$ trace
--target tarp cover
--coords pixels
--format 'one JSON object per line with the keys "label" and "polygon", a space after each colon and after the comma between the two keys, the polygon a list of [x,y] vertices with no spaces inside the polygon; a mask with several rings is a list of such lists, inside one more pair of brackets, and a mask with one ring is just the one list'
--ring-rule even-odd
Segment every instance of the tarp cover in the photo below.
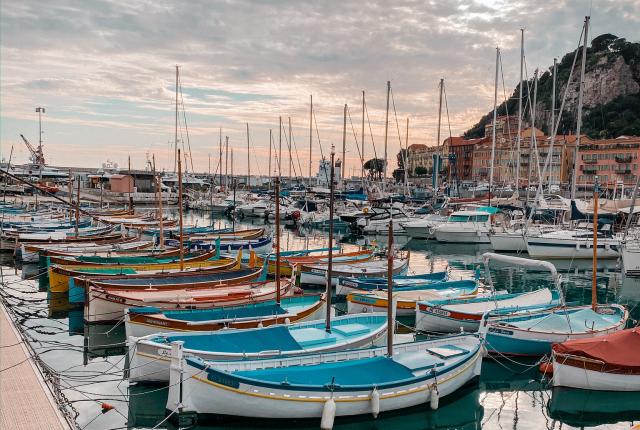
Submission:
{"label": "tarp cover", "polygon": [[620,331],[609,335],[587,339],[573,340],[558,344],[553,345],[553,349],[556,353],[573,355],[602,361],[606,363],[605,370],[615,372],[616,370],[625,372],[640,373],[640,327]]}

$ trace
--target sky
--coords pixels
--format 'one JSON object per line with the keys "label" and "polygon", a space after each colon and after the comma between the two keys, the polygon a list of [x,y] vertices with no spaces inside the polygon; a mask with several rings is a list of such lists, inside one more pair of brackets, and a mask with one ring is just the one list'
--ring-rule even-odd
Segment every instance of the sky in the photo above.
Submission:
{"label": "sky", "polygon": [[[408,144],[437,144],[439,80],[444,77],[446,98],[441,136],[460,135],[493,107],[496,45],[502,50],[499,101],[510,94],[519,77],[520,28],[525,28],[525,52],[528,76],[537,67],[547,70],[553,60],[576,48],[585,15],[591,14],[590,37],[609,32],[632,41],[640,41],[640,0],[478,0],[410,1],[197,0],[183,1],[153,0],[53,0],[49,1],[3,0],[0,4],[0,155],[7,160],[13,145],[13,162],[26,163],[29,153],[18,135],[23,134],[33,143],[38,142],[38,105],[46,109],[42,123],[45,156],[49,165],[97,167],[109,159],[125,167],[130,156],[132,168],[144,168],[147,158],[155,156],[158,169],[172,170],[175,121],[175,65],[181,69],[180,147],[190,145],[194,171],[217,171],[220,127],[233,152],[235,173],[246,173],[248,155],[252,174],[268,174],[270,128],[277,148],[280,115],[288,136],[288,118],[292,122],[294,172],[309,173],[309,98],[313,95],[315,119],[311,165],[314,175],[321,155],[328,156],[334,144],[337,158],[342,158],[343,108],[347,103],[346,166],[348,174],[360,173],[362,91],[366,92],[368,118],[365,128],[365,159],[384,155],[386,82],[391,80],[392,98],[389,117],[388,150],[391,168],[395,167],[395,155],[406,140],[406,122],[409,117]],[[287,142],[283,137],[283,175],[289,171]],[[250,137],[247,149],[247,122]]]}

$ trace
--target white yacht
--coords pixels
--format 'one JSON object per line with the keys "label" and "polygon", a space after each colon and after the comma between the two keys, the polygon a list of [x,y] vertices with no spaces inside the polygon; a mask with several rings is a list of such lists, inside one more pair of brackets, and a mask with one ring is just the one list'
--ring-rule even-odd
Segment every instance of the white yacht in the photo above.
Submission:
{"label": "white yacht", "polygon": [[401,223],[407,235],[412,238],[421,239],[434,239],[435,228],[448,220],[447,216],[436,214],[429,214],[420,218]]}
{"label": "white yacht", "polygon": [[492,207],[481,207],[474,210],[461,210],[452,213],[445,223],[441,224],[434,229],[434,234],[437,241],[447,243],[482,243],[486,244],[490,243],[489,234],[491,227],[491,218],[498,210]]}
{"label": "white yacht", "polygon": [[[593,258],[593,231],[587,227],[591,223],[580,223],[577,228],[566,230],[558,230],[542,234],[536,237],[532,236],[526,237],[527,251],[531,257],[541,259],[551,258],[574,259],[589,259]],[[621,238],[610,234],[610,226],[606,226],[598,233],[598,259],[618,258],[620,256]]]}

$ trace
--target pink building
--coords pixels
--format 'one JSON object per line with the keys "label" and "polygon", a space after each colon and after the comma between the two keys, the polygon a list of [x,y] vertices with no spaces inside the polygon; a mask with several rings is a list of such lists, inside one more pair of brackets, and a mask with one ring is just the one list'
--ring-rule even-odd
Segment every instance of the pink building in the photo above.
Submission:
{"label": "pink building", "polygon": [[602,187],[612,188],[617,184],[624,183],[626,187],[635,185],[637,176],[639,174],[640,136],[622,136],[614,139],[592,140],[584,136],[581,141],[578,158],[576,163],[577,173],[577,184],[593,184],[596,175]]}

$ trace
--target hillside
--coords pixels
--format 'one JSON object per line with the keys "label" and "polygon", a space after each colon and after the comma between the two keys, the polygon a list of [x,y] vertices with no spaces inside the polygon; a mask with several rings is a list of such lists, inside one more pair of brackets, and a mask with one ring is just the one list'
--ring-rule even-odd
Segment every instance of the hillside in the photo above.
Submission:
{"label": "hillside", "polygon": [[[583,101],[583,132],[593,138],[616,137],[623,135],[640,135],[640,43],[634,43],[610,34],[603,34],[593,39],[591,46],[587,50],[587,58],[585,78],[585,89]],[[550,134],[550,120],[552,89],[552,66],[539,77],[537,101],[536,127],[541,128],[546,134]],[[578,82],[582,48],[579,53],[558,133],[575,133],[578,92]],[[557,91],[556,108],[559,109],[563,93],[566,87],[575,51],[565,54],[558,65]],[[493,111],[490,111],[475,125],[464,134],[466,138],[483,137],[485,125],[492,121]],[[498,115],[517,114],[519,88],[517,86],[510,99],[498,107]],[[525,81],[523,107],[527,106],[527,85]],[[529,122],[530,114],[527,108],[524,113],[524,121]],[[533,93],[533,78],[527,83]]]}

